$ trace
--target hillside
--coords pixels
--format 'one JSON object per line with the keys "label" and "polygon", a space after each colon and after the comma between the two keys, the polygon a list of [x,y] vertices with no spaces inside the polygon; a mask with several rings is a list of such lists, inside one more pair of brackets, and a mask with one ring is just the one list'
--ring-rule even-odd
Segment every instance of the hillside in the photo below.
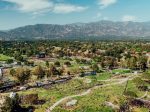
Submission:
{"label": "hillside", "polygon": [[101,38],[104,36],[109,37],[135,37],[149,37],[150,35],[150,22],[121,22],[103,21],[98,21],[100,22],[82,23],[78,23],[62,25],[46,24],[29,25],[27,26],[21,27],[7,31],[1,31],[0,34],[0,39],[12,40],[29,39],[43,39],[62,38],[86,38],[84,37],[90,38],[95,37],[100,39]]}

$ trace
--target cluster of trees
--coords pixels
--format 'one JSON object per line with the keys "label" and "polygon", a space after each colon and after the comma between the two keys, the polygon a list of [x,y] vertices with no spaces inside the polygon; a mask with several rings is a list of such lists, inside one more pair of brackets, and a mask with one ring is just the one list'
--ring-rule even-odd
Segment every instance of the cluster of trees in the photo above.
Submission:
{"label": "cluster of trees", "polygon": [[145,56],[140,56],[134,57],[136,56],[131,56],[129,57],[125,57],[125,59],[120,61],[122,63],[120,63],[122,67],[127,68],[133,69],[137,69],[144,70],[145,71],[148,67],[147,66],[148,58]]}
{"label": "cluster of trees", "polygon": [[[39,53],[40,52],[44,52],[48,55],[51,55],[51,53],[56,53],[61,57],[66,56],[70,56],[76,54],[78,50],[79,51],[83,52],[87,50],[91,53],[93,54],[97,53],[98,49],[105,50],[106,50],[105,54],[103,55],[108,56],[110,56],[119,58],[121,53],[128,49],[128,50],[138,52],[146,51],[149,52],[150,50],[150,45],[143,42],[114,42],[110,41],[104,42],[99,42],[93,41],[95,42],[89,41],[80,42],[68,41],[60,41],[54,40],[52,41],[34,41],[16,42],[1,42],[0,49],[0,53],[10,56],[15,57],[15,59],[22,61],[23,59],[22,55],[27,55],[27,57],[33,56]],[[54,46],[60,47],[62,49],[56,50]],[[71,50],[72,52],[72,53],[70,52]]]}
{"label": "cluster of trees", "polygon": [[25,82],[30,80],[32,75],[36,76],[36,77],[38,80],[41,79],[45,77],[60,76],[61,76],[63,72],[63,68],[61,69],[57,69],[54,65],[50,65],[52,66],[49,66],[45,68],[41,67],[42,66],[37,66],[32,69],[31,69],[20,67],[16,69],[11,69],[10,71],[10,75],[12,75],[15,79],[16,77],[16,79],[20,84],[24,84]]}
{"label": "cluster of trees", "polygon": [[[147,58],[143,52],[144,50],[146,53],[150,51],[150,45],[145,42],[124,42],[118,41],[114,42],[110,41],[102,41],[104,42],[96,41],[86,41],[82,42],[76,41],[62,41],[52,40],[50,41],[44,41],[16,42],[1,42],[0,49],[0,53],[13,57],[19,62],[23,62],[27,65],[32,65],[35,63],[33,62],[28,62],[28,57],[34,56],[40,52],[44,52],[47,56],[52,57],[54,56],[56,58],[76,56],[81,56],[85,58],[90,58],[98,64],[100,64],[102,68],[107,68],[112,69],[116,67],[120,67],[134,69],[138,69],[145,70],[147,67]],[[92,61],[88,61],[85,59],[78,59],[77,57],[76,62],[79,64],[86,64],[90,65]],[[60,62],[56,62],[54,66],[60,66]],[[14,61],[12,60],[8,60],[7,63],[11,63]],[[64,63],[68,66],[70,66],[70,62]],[[48,62],[46,66],[50,66],[48,64]]]}
{"label": "cluster of trees", "polygon": [[21,106],[19,104],[19,96],[20,95],[16,94],[12,97],[4,96],[5,95],[0,95],[0,101],[1,99],[0,108],[0,112],[17,112],[17,110],[21,109]]}

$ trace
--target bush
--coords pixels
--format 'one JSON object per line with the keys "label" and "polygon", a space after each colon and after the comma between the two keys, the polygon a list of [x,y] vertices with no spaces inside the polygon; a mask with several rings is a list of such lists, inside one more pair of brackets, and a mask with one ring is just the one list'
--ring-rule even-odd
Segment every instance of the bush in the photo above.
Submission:
{"label": "bush", "polygon": [[57,60],[54,64],[55,66],[60,67],[60,62],[58,61]]}
{"label": "bush", "polygon": [[[31,70],[27,69],[20,67],[21,68],[17,68],[15,72],[14,70],[15,76],[16,78],[19,83],[24,84],[25,81],[29,80],[29,79],[31,75],[30,71]],[[13,75],[14,75],[14,74],[13,73]]]}
{"label": "bush", "polygon": [[142,91],[147,91],[148,90],[148,86],[138,86],[138,89]]}
{"label": "bush", "polygon": [[38,94],[31,94],[27,95],[21,96],[21,103],[24,104],[34,104],[38,99]]}
{"label": "bush", "polygon": [[70,66],[71,66],[71,63],[68,61],[63,63],[65,64],[63,65]]}
{"label": "bush", "polygon": [[150,80],[150,71],[147,71],[143,73],[142,77],[148,80]]}
{"label": "bush", "polygon": [[33,75],[37,76],[37,79],[41,79],[45,76],[45,72],[43,68],[40,66],[36,66],[38,67],[35,67],[33,71]]}
{"label": "bush", "polygon": [[125,96],[133,98],[137,97],[137,94],[135,92],[131,91],[126,91],[124,94]]}
{"label": "bush", "polygon": [[122,103],[121,104],[119,110],[119,112],[130,112],[130,108],[128,102],[124,102]]}
{"label": "bush", "polygon": [[142,86],[146,85],[145,84],[145,82],[139,77],[135,78],[134,77],[133,81],[136,85],[137,87]]}
{"label": "bush", "polygon": [[25,61],[24,64],[28,66],[34,66],[34,61]]}
{"label": "bush", "polygon": [[13,63],[13,59],[9,59],[5,62],[8,64],[9,64]]}
{"label": "bush", "polygon": [[9,73],[12,77],[13,76],[16,74],[16,70],[12,68],[13,69],[10,69]]}

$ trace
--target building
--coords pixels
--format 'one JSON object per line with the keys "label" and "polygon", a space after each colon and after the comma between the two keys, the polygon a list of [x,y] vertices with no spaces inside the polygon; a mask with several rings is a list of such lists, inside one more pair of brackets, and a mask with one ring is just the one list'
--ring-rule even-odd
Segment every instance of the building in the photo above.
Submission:
{"label": "building", "polygon": [[42,52],[38,54],[35,56],[38,58],[45,58],[46,56],[45,52]]}
{"label": "building", "polygon": [[89,76],[95,76],[96,75],[96,71],[92,71],[88,72],[84,72],[80,74],[80,77]]}
{"label": "building", "polygon": [[1,67],[0,70],[0,80],[3,76],[3,71]]}

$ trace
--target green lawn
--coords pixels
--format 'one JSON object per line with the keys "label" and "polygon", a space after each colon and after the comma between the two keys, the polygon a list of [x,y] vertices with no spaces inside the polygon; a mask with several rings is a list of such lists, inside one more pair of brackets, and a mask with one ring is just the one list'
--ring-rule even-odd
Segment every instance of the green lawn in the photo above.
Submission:
{"label": "green lawn", "polygon": [[2,54],[0,54],[0,61],[5,61],[9,59],[11,59],[13,58]]}
{"label": "green lawn", "polygon": [[112,70],[113,75],[114,74],[117,73],[123,74],[127,73],[131,73],[131,70],[129,69],[116,69]]}
{"label": "green lawn", "polygon": [[86,77],[93,78],[94,77],[98,80],[106,80],[111,78],[112,74],[108,72],[103,72],[105,73],[99,73],[95,76],[88,76]]}

